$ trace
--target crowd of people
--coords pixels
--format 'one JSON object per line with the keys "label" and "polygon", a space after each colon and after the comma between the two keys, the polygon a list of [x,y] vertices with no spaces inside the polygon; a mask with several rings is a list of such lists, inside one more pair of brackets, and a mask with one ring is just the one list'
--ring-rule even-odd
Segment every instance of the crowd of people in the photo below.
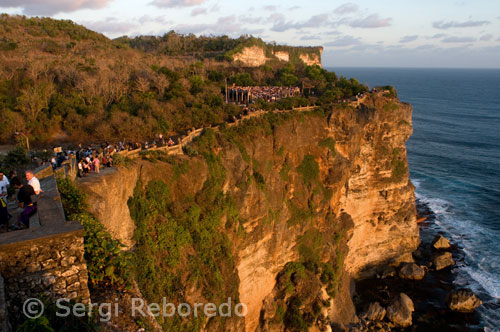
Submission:
{"label": "crowd of people", "polygon": [[228,93],[228,97],[231,101],[251,103],[257,100],[261,99],[267,102],[272,102],[281,99],[294,96],[299,96],[301,92],[299,87],[291,87],[269,86],[234,86],[229,89]]}
{"label": "crowd of people", "polygon": [[[161,134],[157,134],[152,140],[141,143],[137,142],[120,142],[113,144],[107,142],[99,144],[91,144],[85,147],[80,144],[75,148],[70,148],[64,149],[57,147],[53,148],[54,154],[50,160],[51,165],[55,169],[60,167],[67,160],[76,159],[77,176],[82,177],[92,173],[99,173],[101,167],[113,167],[113,155],[118,152],[122,151],[143,150],[164,146],[172,146],[176,144],[171,137],[167,139]],[[33,164],[44,165],[49,161],[45,160],[32,160]]]}
{"label": "crowd of people", "polygon": [[[42,192],[41,186],[39,181],[31,170],[25,171],[26,184],[21,181],[15,172],[12,173],[10,182],[5,173],[0,170],[0,232],[5,232],[11,230],[25,229],[29,227],[29,220],[37,211],[37,201],[32,199],[39,196]],[[9,188],[12,187],[17,192],[16,197],[16,210],[15,212],[18,216],[15,221],[15,222],[10,225],[9,224],[10,219],[13,218],[8,209],[8,202]]]}

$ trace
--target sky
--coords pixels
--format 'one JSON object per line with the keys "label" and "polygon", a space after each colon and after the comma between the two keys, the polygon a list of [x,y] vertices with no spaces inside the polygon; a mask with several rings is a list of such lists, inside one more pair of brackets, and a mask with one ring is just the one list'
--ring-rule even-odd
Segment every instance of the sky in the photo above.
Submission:
{"label": "sky", "polygon": [[197,35],[227,35],[233,37],[247,34],[259,37],[268,42],[297,46],[324,46],[322,62],[327,67],[427,67],[484,68],[500,68],[500,1],[496,0],[383,0],[373,1],[363,0],[350,2],[325,0],[252,1],[226,0],[0,0],[0,12],[30,16],[47,16],[59,19],[69,19],[92,30],[100,32],[111,38],[122,36],[161,35],[171,30],[182,33],[193,33]]}

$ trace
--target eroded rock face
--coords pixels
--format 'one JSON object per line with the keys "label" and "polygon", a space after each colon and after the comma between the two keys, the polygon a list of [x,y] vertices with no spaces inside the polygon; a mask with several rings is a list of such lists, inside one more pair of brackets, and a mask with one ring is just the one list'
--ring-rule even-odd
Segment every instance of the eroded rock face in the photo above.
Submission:
{"label": "eroded rock face", "polygon": [[403,279],[418,280],[422,280],[425,276],[425,270],[421,267],[414,263],[403,263],[401,268],[400,269],[399,273],[399,277]]}
{"label": "eroded rock face", "polygon": [[414,305],[412,300],[404,293],[400,293],[387,308],[387,316],[389,320],[399,327],[407,327],[412,325],[412,314],[414,310]]}
{"label": "eroded rock face", "polygon": [[298,57],[307,65],[310,66],[316,65],[321,66],[321,61],[319,56],[315,54],[302,54]]}
{"label": "eroded rock face", "polygon": [[449,252],[445,252],[434,256],[432,261],[433,263],[434,268],[438,271],[453,265],[455,264],[455,262],[452,257],[452,254]]}
{"label": "eroded rock face", "polygon": [[241,61],[244,65],[252,67],[257,67],[265,64],[268,59],[266,56],[263,48],[258,46],[254,46],[250,47],[245,47],[241,52],[237,53],[233,56],[234,61]]}
{"label": "eroded rock face", "polygon": [[[411,261],[411,252],[415,250],[419,242],[414,201],[414,188],[408,179],[405,143],[411,133],[411,107],[394,99],[380,95],[367,97],[363,108],[337,108],[327,115],[299,115],[271,124],[269,133],[259,132],[242,140],[246,155],[234,144],[224,143],[217,152],[226,171],[223,191],[230,194],[238,212],[242,236],[231,236],[234,262],[239,283],[239,300],[247,305],[248,311],[244,324],[246,331],[253,331],[270,322],[276,315],[276,302],[287,304],[289,299],[280,292],[283,285],[277,285],[277,278],[287,263],[301,260],[300,239],[309,232],[316,231],[330,243],[318,254],[319,262],[337,266],[335,273],[336,289],[331,290],[332,298],[319,301],[325,306],[320,313],[327,320],[344,324],[351,322],[355,316],[350,287],[351,276],[360,277],[374,274],[377,264]],[[94,180],[86,179],[81,183],[89,197],[91,210],[117,238],[131,245],[134,226],[129,214],[127,203],[139,178],[144,184],[153,179],[162,179],[173,186],[173,195],[195,195],[203,186],[209,171],[202,157],[186,158],[190,164],[189,171],[174,182],[172,166],[165,163],[140,162],[129,168],[122,168]],[[318,166],[316,179],[306,181],[300,169],[305,160]],[[310,289],[319,290],[326,285],[312,283]],[[321,291],[311,293],[313,297],[321,298]],[[304,303],[314,303],[314,299],[306,299]],[[271,317],[265,323],[262,317]],[[402,304],[409,308],[404,298]]]}
{"label": "eroded rock face", "polygon": [[459,289],[452,292],[448,295],[447,302],[449,308],[454,311],[465,313],[470,313],[474,311],[478,307],[483,303],[470,289]]}
{"label": "eroded rock face", "polygon": [[383,320],[386,314],[386,310],[385,308],[381,306],[379,302],[375,302],[371,303],[366,311],[360,315],[361,318],[366,320],[373,321],[379,321]]}

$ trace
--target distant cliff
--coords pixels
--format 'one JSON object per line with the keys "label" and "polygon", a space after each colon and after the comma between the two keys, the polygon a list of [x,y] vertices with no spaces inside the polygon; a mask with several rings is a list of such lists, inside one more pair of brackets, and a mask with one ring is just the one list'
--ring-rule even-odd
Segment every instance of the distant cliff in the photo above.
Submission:
{"label": "distant cliff", "polygon": [[256,67],[263,65],[269,61],[277,60],[285,62],[301,62],[306,65],[310,66],[315,65],[322,66],[321,57],[323,51],[323,47],[298,48],[290,47],[288,48],[280,47],[281,50],[269,51],[266,46],[252,45],[254,46],[246,46],[232,55],[232,59],[236,62],[239,62],[245,66]]}
{"label": "distant cliff", "polygon": [[[85,179],[80,185],[87,192],[92,211],[115,236],[128,244],[136,244],[134,252],[141,257],[138,286],[149,301],[165,296],[190,302],[221,301],[229,296],[248,305],[248,313],[245,318],[232,317],[227,319],[214,318],[200,322],[197,329],[247,331],[283,331],[285,326],[290,330],[296,323],[321,329],[331,325],[351,322],[356,317],[350,291],[351,279],[373,275],[379,264],[409,260],[419,241],[415,217],[414,188],[409,180],[405,143],[411,134],[411,107],[391,96],[380,94],[368,94],[359,108],[340,106],[326,112],[270,114],[233,128],[222,128],[218,133],[210,129],[193,144],[190,156],[161,160],[141,161],[99,177]],[[186,328],[191,323],[161,321],[164,330]],[[156,289],[154,285],[166,285],[162,279],[176,280],[176,288]],[[148,238],[165,239],[155,247],[148,247]],[[142,280],[141,273],[150,268],[157,272]]]}

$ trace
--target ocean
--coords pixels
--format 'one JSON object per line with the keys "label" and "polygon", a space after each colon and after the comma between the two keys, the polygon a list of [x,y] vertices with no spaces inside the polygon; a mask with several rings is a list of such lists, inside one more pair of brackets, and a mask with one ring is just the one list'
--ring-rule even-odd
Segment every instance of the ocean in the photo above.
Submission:
{"label": "ocean", "polygon": [[484,303],[478,310],[486,331],[500,331],[500,70],[466,69],[352,68],[327,68],[348,78],[353,77],[370,86],[395,85],[400,100],[413,105],[413,124],[414,132],[407,144],[411,180],[416,185],[416,198],[429,206],[436,215],[435,227],[463,251],[465,257],[453,270],[456,285],[470,288],[480,296]]}

